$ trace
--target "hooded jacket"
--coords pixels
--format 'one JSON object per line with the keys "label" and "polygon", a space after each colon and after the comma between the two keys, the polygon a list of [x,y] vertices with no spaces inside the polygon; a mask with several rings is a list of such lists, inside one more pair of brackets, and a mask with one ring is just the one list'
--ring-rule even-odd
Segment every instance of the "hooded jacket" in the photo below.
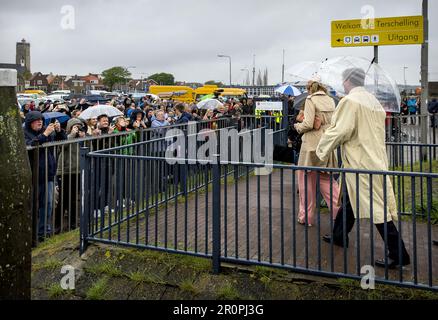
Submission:
{"label": "hooded jacket", "polygon": [[192,118],[191,114],[187,113],[188,112],[183,112],[179,118],[177,119],[176,124],[179,124],[186,123],[192,120]]}
{"label": "hooded jacket", "polygon": [[[57,168],[57,175],[62,175],[79,174],[79,158],[80,148],[82,145],[82,143],[69,143],[64,145],[63,152],[60,157]],[[72,140],[78,137],[70,132],[75,125],[81,125],[83,129],[85,126],[84,122],[77,118],[71,118],[67,123],[67,127],[66,127],[68,140]]]}
{"label": "hooded jacket", "polygon": [[144,112],[141,110],[136,109],[131,112],[130,113],[130,122],[128,126],[129,129],[136,129],[133,126],[133,125],[136,120],[138,114],[141,114],[142,118],[140,119],[144,120],[145,116]]}
{"label": "hooded jacket", "polygon": [[[43,116],[41,112],[37,111],[31,111],[26,115],[24,133],[26,145],[31,146],[37,146],[42,144],[55,141],[64,140],[67,138],[65,133],[62,129],[60,132],[54,132],[47,137],[43,134],[46,128],[43,126],[41,130],[37,131],[32,130],[31,125],[32,122],[39,119],[43,120]],[[46,153],[47,155],[47,181],[53,181],[56,173],[56,160],[54,147],[48,147],[46,152],[46,148],[35,149],[29,152],[29,158],[32,170],[34,170],[35,152],[38,152],[39,183],[44,183],[46,176]]]}

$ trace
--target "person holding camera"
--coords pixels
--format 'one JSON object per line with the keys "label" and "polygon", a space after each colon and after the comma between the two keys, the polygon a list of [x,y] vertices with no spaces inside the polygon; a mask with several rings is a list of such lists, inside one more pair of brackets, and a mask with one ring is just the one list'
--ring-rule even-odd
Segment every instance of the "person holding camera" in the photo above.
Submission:
{"label": "person holding camera", "polygon": [[135,109],[130,115],[130,123],[128,127],[130,129],[136,130],[137,129],[145,129],[148,127],[147,126],[144,120],[148,121],[147,117],[145,120],[145,115],[143,111],[141,110]]}
{"label": "person holding camera", "polygon": [[[60,189],[59,192],[60,197],[59,202],[56,208],[55,219],[55,227],[60,229],[62,224],[64,230],[60,230],[61,232],[70,230],[76,228],[79,222],[79,208],[80,190],[78,182],[80,181],[79,177],[79,149],[76,143],[70,143],[65,145],[63,154],[60,156],[57,169],[57,184]],[[72,118],[67,123],[66,127],[67,139],[70,140],[87,137],[87,126],[80,118]],[[63,222],[61,225],[61,219]]]}
{"label": "person holding camera", "polygon": [[[54,147],[48,147],[39,149],[29,153],[30,163],[33,165],[34,161],[38,161],[38,187],[37,191],[38,201],[38,235],[39,241],[43,241],[46,236],[52,234],[51,217],[53,204],[54,180],[57,166],[56,161],[56,156]],[[43,122],[44,118],[41,112],[37,111],[31,111],[26,115],[24,132],[25,140],[27,146],[37,146],[45,143],[67,139],[65,133],[61,128],[59,122],[55,119],[45,128]],[[38,159],[33,158],[38,155]],[[32,170],[35,168],[31,165]],[[37,173],[33,172],[34,176]]]}

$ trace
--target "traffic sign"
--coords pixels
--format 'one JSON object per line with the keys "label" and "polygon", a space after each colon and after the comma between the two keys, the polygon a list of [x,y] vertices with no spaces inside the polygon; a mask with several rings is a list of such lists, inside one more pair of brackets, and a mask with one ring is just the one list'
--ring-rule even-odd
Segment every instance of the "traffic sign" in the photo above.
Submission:
{"label": "traffic sign", "polygon": [[404,16],[400,17],[374,18],[374,24],[371,19],[363,21],[359,19],[353,20],[339,20],[331,22],[331,47],[343,47],[393,45],[422,44],[424,40],[423,33],[423,16]]}

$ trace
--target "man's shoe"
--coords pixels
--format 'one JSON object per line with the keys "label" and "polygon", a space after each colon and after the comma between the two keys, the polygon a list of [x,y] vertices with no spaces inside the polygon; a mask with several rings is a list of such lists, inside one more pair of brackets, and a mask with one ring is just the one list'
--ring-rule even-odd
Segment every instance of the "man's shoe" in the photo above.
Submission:
{"label": "man's shoe", "polygon": [[[388,269],[398,269],[400,268],[400,264],[396,261],[389,258],[387,260],[387,265]],[[375,266],[385,268],[385,259],[375,260]],[[410,264],[410,262],[404,262],[403,264],[402,262],[402,267]]]}
{"label": "man's shoe", "polygon": [[[332,240],[331,236],[327,235],[325,235],[322,237],[323,241],[324,241],[328,243],[331,243],[331,238]],[[333,244],[340,247],[344,247],[343,242],[335,241],[333,241]],[[346,246],[348,249],[348,243],[347,241]]]}
{"label": "man's shoe", "polygon": [[433,244],[438,246],[438,240],[433,240]]}

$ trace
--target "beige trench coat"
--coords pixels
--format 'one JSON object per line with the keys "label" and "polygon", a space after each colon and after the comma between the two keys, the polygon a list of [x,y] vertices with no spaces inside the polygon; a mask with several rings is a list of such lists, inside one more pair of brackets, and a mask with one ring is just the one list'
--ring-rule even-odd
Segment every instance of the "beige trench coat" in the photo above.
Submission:
{"label": "beige trench coat", "polygon": [[[341,145],[341,153],[344,168],[388,171],[388,161],[385,144],[385,123],[386,113],[377,99],[362,87],[356,87],[344,98],[340,102],[333,117],[331,126],[326,131],[322,137],[316,151],[317,156],[322,160],[326,159],[337,146]],[[357,209],[356,175],[347,173],[345,179],[350,201],[356,218],[370,218],[371,195],[369,174],[359,176],[359,213]],[[373,175],[372,182],[373,187],[372,194],[373,222],[377,224],[384,223],[384,215],[385,211],[383,175]],[[386,182],[387,189],[386,198],[386,204],[387,221],[397,220],[397,208],[390,178],[387,175]]]}
{"label": "beige trench coat", "polygon": [[[321,138],[326,129],[330,126],[335,109],[335,105],[334,100],[322,91],[317,92],[308,96],[305,102],[304,111],[304,119],[302,123],[297,123],[294,125],[298,133],[303,133],[302,139],[302,143],[299,156],[298,166],[305,166],[328,167],[332,168],[337,166],[337,160],[334,152],[331,153],[327,160],[321,161],[316,155],[316,149]],[[321,119],[321,127],[317,130],[314,129],[314,121],[316,115]]]}

